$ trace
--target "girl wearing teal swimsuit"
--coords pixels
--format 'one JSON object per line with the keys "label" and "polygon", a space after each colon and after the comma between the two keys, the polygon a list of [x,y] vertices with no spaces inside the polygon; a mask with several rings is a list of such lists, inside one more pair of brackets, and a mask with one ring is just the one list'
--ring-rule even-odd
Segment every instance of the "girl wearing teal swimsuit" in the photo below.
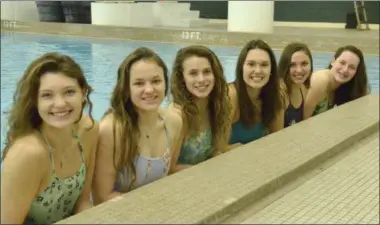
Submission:
{"label": "girl wearing teal swimsuit", "polygon": [[171,79],[171,92],[173,100],[169,108],[179,114],[183,118],[184,127],[182,134],[183,139],[182,146],[177,162],[176,171],[198,164],[216,155],[225,151],[227,147],[227,140],[230,123],[230,103],[228,95],[228,88],[221,64],[217,56],[209,48],[202,46],[189,46],[178,51],[174,61],[173,72]]}
{"label": "girl wearing teal swimsuit", "polygon": [[236,79],[230,86],[230,94],[233,105],[233,121],[229,143],[231,148],[234,148],[236,145],[245,144],[258,139],[270,133],[274,132],[283,128],[284,124],[284,111],[283,100],[280,94],[280,81],[277,72],[276,60],[273,52],[269,46],[262,40],[252,40],[246,44],[240,53],[236,68]]}
{"label": "girl wearing teal swimsuit", "polygon": [[31,63],[18,84],[14,101],[9,114],[7,140],[3,155],[1,189],[1,224],[52,224],[84,210],[92,206],[90,199],[92,172],[94,162],[91,162],[96,146],[98,134],[98,125],[91,119],[91,107],[89,116],[82,115],[83,110],[87,103],[91,104],[88,97],[91,92],[91,88],[88,84],[79,65],[73,61],[70,57],[56,53],[47,53]]}

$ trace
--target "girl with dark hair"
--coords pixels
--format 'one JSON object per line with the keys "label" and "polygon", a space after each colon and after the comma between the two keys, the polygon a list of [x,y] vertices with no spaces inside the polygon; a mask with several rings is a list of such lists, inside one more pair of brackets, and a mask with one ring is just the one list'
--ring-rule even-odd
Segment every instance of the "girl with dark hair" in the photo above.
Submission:
{"label": "girl with dark hair", "polygon": [[365,63],[363,54],[361,50],[352,45],[348,45],[343,47],[338,48],[333,59],[327,69],[317,71],[312,74],[310,81],[310,88],[305,100],[304,111],[304,118],[306,119],[310,117],[326,111],[334,107],[335,105],[338,106],[366,95],[370,93]]}

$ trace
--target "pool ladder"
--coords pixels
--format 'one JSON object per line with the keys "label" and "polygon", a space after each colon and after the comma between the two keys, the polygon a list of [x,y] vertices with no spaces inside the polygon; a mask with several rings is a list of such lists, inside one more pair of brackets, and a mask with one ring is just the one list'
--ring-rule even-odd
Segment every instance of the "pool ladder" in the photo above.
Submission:
{"label": "pool ladder", "polygon": [[[356,18],[357,22],[357,27],[355,27],[359,30],[370,30],[367,18],[367,15],[363,0],[360,1],[354,0],[354,5]],[[365,28],[362,27],[364,26]]]}

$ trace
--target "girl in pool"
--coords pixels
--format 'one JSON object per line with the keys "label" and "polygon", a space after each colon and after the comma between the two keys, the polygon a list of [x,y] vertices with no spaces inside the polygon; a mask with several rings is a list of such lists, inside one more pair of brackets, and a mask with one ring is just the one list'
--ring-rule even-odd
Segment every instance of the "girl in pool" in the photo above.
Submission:
{"label": "girl in pool", "polygon": [[280,58],[278,66],[279,75],[285,85],[284,90],[286,94],[285,103],[286,108],[285,112],[284,123],[284,127],[290,126],[303,120],[304,100],[306,96],[310,83],[310,76],[313,70],[313,65],[312,56],[310,51],[307,45],[300,43],[295,42],[290,44],[285,47]]}
{"label": "girl in pool", "polygon": [[240,145],[253,141],[262,137],[269,133],[276,132],[284,127],[284,101],[280,92],[280,80],[277,72],[277,68],[275,56],[270,46],[261,40],[252,40],[245,45],[238,58],[236,69],[236,78],[234,82],[229,85],[230,89],[230,94],[233,107],[233,122],[230,139],[230,148],[234,148]]}
{"label": "girl in pool", "polygon": [[97,153],[93,189],[94,203],[101,203],[110,199],[159,179],[167,175],[171,169],[172,155],[176,153],[182,122],[180,116],[160,108],[168,90],[168,82],[167,67],[159,56],[148,48],[138,48],[127,56],[118,69],[117,81],[111,97],[111,107],[100,122],[99,143]]}
{"label": "girl in pool", "polygon": [[310,117],[321,113],[333,108],[334,104],[338,106],[366,95],[370,93],[364,58],[361,50],[351,45],[338,48],[328,68],[323,70],[317,71],[311,75],[310,86],[304,105],[304,118],[306,119]]}
{"label": "girl in pool", "polygon": [[184,169],[204,161],[226,150],[228,145],[228,134],[230,126],[230,120],[229,116],[231,107],[228,95],[228,88],[221,64],[216,55],[209,48],[202,46],[190,46],[179,50],[174,61],[173,72],[171,79],[171,93],[174,101],[168,107],[181,116],[183,121],[182,140],[182,146],[177,162],[176,171]]}
{"label": "girl in pool", "polygon": [[[18,83],[14,97],[14,101],[9,113],[7,140],[3,155],[3,165],[1,180],[1,224],[50,224],[66,218],[73,214],[80,212],[92,206],[90,197],[94,160],[98,134],[98,126],[91,116],[92,104],[89,98],[92,89],[88,84],[79,65],[67,56],[56,53],[47,53],[31,63]],[[84,106],[89,105],[89,115],[83,115]]]}

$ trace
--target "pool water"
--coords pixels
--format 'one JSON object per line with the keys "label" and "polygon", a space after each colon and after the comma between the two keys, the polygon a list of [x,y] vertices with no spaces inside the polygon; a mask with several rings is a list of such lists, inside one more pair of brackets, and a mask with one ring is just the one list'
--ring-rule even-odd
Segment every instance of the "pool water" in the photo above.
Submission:
{"label": "pool water", "polygon": [[[160,55],[167,65],[170,72],[175,55],[178,50],[187,45],[163,43],[139,42],[100,39],[69,37],[65,36],[45,35],[24,34],[8,32],[1,32],[1,111],[4,112],[11,104],[16,83],[25,70],[29,63],[46,52],[55,51],[69,55],[81,65],[90,84],[94,88],[94,92],[90,97],[93,102],[93,115],[95,119],[99,120],[109,105],[109,99],[111,92],[116,80],[117,70],[123,59],[131,52],[138,47],[144,46],[152,49]],[[234,80],[235,74],[235,66],[240,49],[233,47],[210,47],[218,56],[222,63],[228,82]],[[365,55],[365,59],[371,87],[373,92],[379,92],[379,56],[371,55]],[[329,63],[333,55],[332,53],[313,52],[314,70],[325,68]],[[5,134],[5,121],[6,119],[2,113],[1,118],[2,129],[1,130],[1,149],[3,149],[4,138]],[[279,59],[281,51],[275,51],[276,58]],[[168,101],[166,99],[163,105],[167,105]]]}

